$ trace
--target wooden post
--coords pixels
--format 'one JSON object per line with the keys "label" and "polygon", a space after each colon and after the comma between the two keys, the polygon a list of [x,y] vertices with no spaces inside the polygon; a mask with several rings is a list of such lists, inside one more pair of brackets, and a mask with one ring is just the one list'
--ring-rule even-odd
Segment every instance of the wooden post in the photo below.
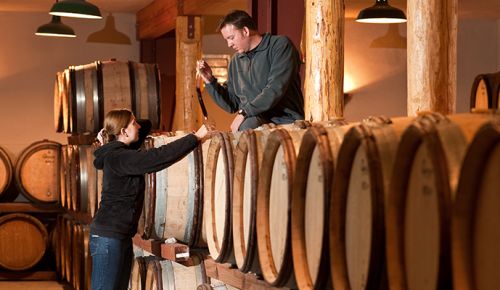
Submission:
{"label": "wooden post", "polygon": [[409,116],[415,115],[421,111],[432,111],[447,114],[454,113],[456,106],[456,82],[457,60],[457,0],[407,0],[408,22],[407,29],[408,33],[407,58],[408,89],[407,112]]}
{"label": "wooden post", "polygon": [[344,0],[305,0],[305,6],[306,15],[305,18],[305,46],[306,50],[305,61],[306,65],[305,70],[304,90],[305,106],[305,120],[322,121],[343,117],[343,85],[344,63],[344,17],[345,11]]}
{"label": "wooden post", "polygon": [[190,131],[198,128],[202,121],[201,109],[198,103],[196,92],[196,61],[201,59],[202,48],[201,45],[201,17],[197,16],[178,16],[176,20],[176,100],[173,124],[173,130],[185,130]]}

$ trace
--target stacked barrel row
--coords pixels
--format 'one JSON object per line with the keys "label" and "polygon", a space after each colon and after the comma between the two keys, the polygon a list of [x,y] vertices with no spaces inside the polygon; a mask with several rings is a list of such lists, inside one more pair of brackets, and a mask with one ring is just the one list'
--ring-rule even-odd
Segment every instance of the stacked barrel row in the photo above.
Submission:
{"label": "stacked barrel row", "polygon": [[[473,283],[488,283],[498,285],[497,275],[492,274],[499,264],[497,246],[499,237],[493,229],[499,220],[496,168],[499,117],[493,114],[463,114],[446,116],[427,114],[418,117],[384,118],[370,118],[358,124],[335,122],[318,123],[306,128],[302,126],[289,126],[251,130],[236,134],[218,132],[207,142],[167,169],[148,175],[143,214],[138,232],[144,237],[162,240],[173,238],[194,247],[207,246],[214,261],[232,263],[242,271],[260,274],[270,284],[277,287],[296,285],[301,289],[351,288],[361,289],[381,287],[395,289],[476,289]],[[145,143],[147,148],[169,144],[186,134],[178,132],[153,136]],[[474,286],[462,288],[466,282]]]}
{"label": "stacked barrel row", "polygon": [[157,64],[112,61],[98,61],[88,64],[69,67],[63,71],[56,74],[54,94],[54,122],[56,131],[66,133],[97,133],[102,127],[105,114],[111,109],[122,108],[127,108],[132,110],[137,118],[150,120],[154,129],[159,129],[161,116],[160,109],[160,79]]}
{"label": "stacked barrel row", "polygon": [[69,215],[58,215],[55,234],[56,238],[53,243],[55,251],[56,269],[58,274],[58,278],[67,282],[76,290],[90,289],[91,265],[91,258],[89,244],[89,226]]}
{"label": "stacked barrel row", "polygon": [[268,283],[277,287],[297,285],[300,289],[325,289],[329,287],[344,289],[492,289],[500,286],[498,275],[493,274],[500,264],[498,244],[500,237],[494,229],[500,221],[496,155],[500,122],[498,115],[486,113],[453,115],[425,114],[419,117],[385,118],[371,118],[358,124],[313,124],[309,129],[277,128],[266,130],[252,130],[236,135],[221,133],[215,135],[204,153],[204,219],[207,243],[211,255],[216,261],[234,263],[241,271],[261,274]]}
{"label": "stacked barrel row", "polygon": [[59,193],[57,199],[67,214],[61,215],[58,220],[59,246],[56,255],[56,264],[60,278],[70,283],[74,289],[90,289],[91,258],[88,252],[89,228],[88,222],[98,209],[102,184],[102,172],[95,169],[93,165],[93,153],[97,147],[92,138],[102,128],[105,114],[111,109],[122,108],[130,109],[138,119],[150,119],[153,129],[159,129],[161,116],[160,109],[160,75],[156,64],[137,63],[132,61],[124,62],[112,60],[110,61],[98,61],[83,65],[70,66],[63,71],[56,74],[54,93],[54,123],[56,132],[69,133],[68,144],[60,146],[59,153],[61,161],[55,173]]}
{"label": "stacked barrel row", "polygon": [[[41,140],[33,143],[23,150],[17,159],[15,166],[4,149],[0,148],[0,201],[5,202],[14,201],[20,193],[33,204],[35,209],[38,205],[55,204],[59,198],[59,178],[58,171],[60,164],[60,144],[49,140]],[[51,242],[57,238],[54,230],[55,218],[54,213],[46,213],[34,211],[28,213],[24,212],[19,212],[0,214],[0,268],[11,271],[23,271],[48,270],[53,262],[51,251],[55,250]]]}
{"label": "stacked barrel row", "polygon": [[69,144],[62,146],[61,152],[62,164],[60,168],[61,184],[60,183],[61,191],[60,202],[63,208],[68,211],[84,213],[93,216],[98,208],[102,186],[102,171],[98,171],[93,165],[94,158],[93,153],[97,147],[97,144],[83,145],[77,145]]}
{"label": "stacked barrel row", "polygon": [[20,193],[29,200],[35,203],[56,203],[59,199],[59,177],[58,172],[60,165],[60,150],[61,144],[47,140],[41,140],[33,143],[23,150],[18,157],[15,166],[6,151],[0,147],[0,201],[13,201],[17,196]]}

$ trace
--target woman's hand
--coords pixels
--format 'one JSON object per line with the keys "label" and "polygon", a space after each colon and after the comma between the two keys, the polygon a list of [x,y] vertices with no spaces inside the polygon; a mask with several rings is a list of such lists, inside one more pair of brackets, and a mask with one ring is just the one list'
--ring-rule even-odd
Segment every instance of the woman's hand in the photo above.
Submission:
{"label": "woman's hand", "polygon": [[208,124],[203,124],[194,134],[198,139],[202,144],[206,139],[209,139],[215,131],[215,128],[213,124],[211,123],[206,123]]}
{"label": "woman's hand", "polygon": [[97,135],[97,137],[96,138],[99,143],[98,145],[101,146],[104,144],[103,133],[104,129],[105,128],[101,129]]}

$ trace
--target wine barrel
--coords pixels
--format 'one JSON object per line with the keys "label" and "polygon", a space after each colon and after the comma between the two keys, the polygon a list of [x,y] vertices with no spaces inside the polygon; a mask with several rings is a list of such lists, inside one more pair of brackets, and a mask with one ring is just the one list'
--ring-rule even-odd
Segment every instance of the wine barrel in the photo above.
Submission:
{"label": "wine barrel", "polygon": [[316,123],[306,131],[302,139],[297,158],[293,189],[291,213],[292,248],[294,271],[297,284],[300,289],[324,289],[330,275],[329,246],[328,242],[329,208],[330,194],[332,187],[334,168],[339,148],[345,133],[351,126],[342,121],[332,121],[328,122]]}
{"label": "wine barrel", "polygon": [[72,145],[68,144],[67,147],[67,170],[66,168],[67,176],[66,180],[67,184],[67,192],[66,199],[67,209],[71,211],[78,211],[80,207],[80,185],[79,162],[79,154],[78,145]]}
{"label": "wine barrel", "polygon": [[462,114],[450,115],[446,117],[434,114],[421,117],[404,131],[398,150],[388,196],[386,227],[386,244],[390,289],[451,289],[450,226],[451,212],[459,176],[459,171],[468,146],[479,127],[487,121],[499,118],[491,114]]}
{"label": "wine barrel", "polygon": [[131,83],[131,87],[135,91],[131,93],[136,97],[132,97],[133,101],[132,109],[136,115],[138,119],[149,119],[152,123],[152,128],[156,129],[160,129],[160,117],[161,119],[160,104],[161,97],[160,90],[160,74],[158,66],[155,64],[150,64],[133,62],[129,62],[129,68]]}
{"label": "wine barrel", "polygon": [[[155,223],[156,190],[156,172],[151,174],[145,174],[145,180],[146,184],[143,205],[143,209],[140,216],[138,224],[137,233],[144,239],[148,239],[152,237],[152,232],[154,231]],[[144,148],[147,150],[155,147],[153,138],[146,138],[144,142]],[[160,216],[165,212],[161,210],[158,214],[158,220],[159,224],[164,223],[164,215]],[[155,235],[155,238],[161,237],[164,235],[162,234]]]}
{"label": "wine barrel", "polygon": [[83,239],[83,229],[81,224],[77,222],[74,222],[71,229],[72,233],[72,241],[71,258],[70,260],[72,264],[72,272],[71,270],[72,278],[72,283],[73,289],[78,290],[83,290],[84,275],[83,256],[84,258],[83,250],[84,252]]}
{"label": "wine barrel", "polygon": [[70,97],[71,93],[70,70],[66,68],[64,71],[56,73],[55,83],[54,88],[54,125],[56,132],[71,132],[70,123],[69,125],[70,115]]}
{"label": "wine barrel", "polygon": [[240,289],[227,284],[213,285],[206,283],[207,284],[202,284],[197,287],[196,290],[238,290]]}
{"label": "wine barrel", "polygon": [[273,131],[268,129],[258,128],[254,130],[249,129],[242,132],[234,149],[234,173],[232,203],[232,218],[233,248],[236,264],[243,273],[250,272],[260,274],[261,271],[258,259],[256,231],[256,202],[258,183],[259,167],[262,160],[263,149],[268,135]]}
{"label": "wine barrel", "polygon": [[151,259],[156,259],[152,256],[147,257],[141,256],[136,256],[133,261],[130,279],[129,288],[131,290],[144,290],[145,288],[146,281],[147,267],[148,264]]}
{"label": "wine barrel", "polygon": [[63,253],[62,251],[63,257],[62,256],[63,261],[64,269],[63,268],[65,278],[68,283],[73,284],[74,278],[73,274],[72,251],[74,245],[73,232],[72,228],[73,228],[74,221],[69,218],[65,218],[63,225]]}
{"label": "wine barrel", "polygon": [[[151,120],[154,129],[158,129],[160,124],[160,79],[157,65],[132,62],[106,61],[98,61],[93,63],[76,66],[70,66],[62,83],[67,84],[66,88],[58,86],[58,90],[67,90],[57,95],[68,95],[68,106],[62,106],[62,116],[69,120],[63,120],[63,124],[69,124],[63,127],[66,133],[83,133],[87,132],[96,133],[102,128],[105,113],[114,108],[127,108],[132,110],[137,118]],[[54,119],[59,119],[58,109]]]}
{"label": "wine barrel", "polygon": [[66,94],[67,90],[66,86],[67,84],[65,76],[65,71],[61,72],[57,72],[55,81],[54,90],[54,124],[56,132],[64,132],[64,127],[63,106],[63,99],[65,99],[64,101],[67,102],[67,98]]}
{"label": "wine barrel", "polygon": [[90,239],[90,226],[75,221],[71,221],[68,225],[70,226],[69,231],[71,238],[71,247],[67,253],[69,255],[65,263],[69,263],[70,271],[69,281],[75,290],[84,290],[90,289],[91,273],[91,265],[92,259],[90,253],[89,239]]}
{"label": "wine barrel", "polygon": [[87,290],[91,290],[91,284],[92,262],[92,258],[90,250],[90,225],[82,225],[82,240],[83,238],[81,252],[83,256],[82,258],[83,260],[82,267],[83,265],[83,289]]}
{"label": "wine barrel", "polygon": [[67,197],[70,193],[68,189],[69,186],[67,182],[69,180],[68,171],[68,145],[62,145],[61,148],[61,164],[59,168],[60,184],[60,192],[59,201],[62,208],[67,209],[68,209],[67,204]]}
{"label": "wine barrel", "polygon": [[40,261],[44,255],[48,244],[48,234],[46,229],[42,223],[37,219],[30,215],[19,213],[5,215],[0,217],[0,242],[2,246],[0,248],[0,266],[8,270],[18,271],[30,269]]}
{"label": "wine barrel", "polygon": [[15,196],[10,196],[8,190],[10,187],[13,177],[13,165],[9,156],[5,150],[0,146],[0,200],[11,200],[15,199]]}
{"label": "wine barrel", "polygon": [[486,124],[479,129],[469,147],[461,167],[460,177],[453,209],[452,224],[452,264],[454,289],[461,290],[473,290],[498,289],[500,285],[500,277],[497,272],[500,267],[500,253],[499,249],[500,237],[498,230],[500,226],[500,196],[498,192],[500,185],[498,174],[500,170],[500,122],[492,122]]}
{"label": "wine barrel", "polygon": [[384,117],[372,117],[353,127],[346,133],[339,149],[331,198],[330,202],[329,239],[332,282],[334,288],[357,289],[383,289],[385,270],[384,239],[384,207],[398,143],[401,135],[405,128],[411,123],[412,119],[407,117],[389,119]]}
{"label": "wine barrel", "polygon": [[56,219],[56,223],[55,232],[56,238],[55,243],[53,248],[55,260],[56,268],[56,272],[58,280],[63,280],[63,267],[62,263],[63,237],[64,237],[63,232],[63,227],[64,219],[63,215],[58,215]]}
{"label": "wine barrel", "polygon": [[291,232],[290,228],[291,216],[292,191],[295,172],[296,157],[299,149],[302,136],[306,131],[302,129],[286,128],[281,127],[274,130],[269,136],[265,145],[259,175],[259,182],[257,194],[257,232],[258,254],[263,276],[266,281],[274,287],[295,286],[295,281],[293,273],[293,263],[291,255]]}
{"label": "wine barrel", "polygon": [[217,262],[226,262],[234,264],[234,258],[231,227],[231,209],[234,162],[233,157],[233,135],[230,133],[219,132],[212,136],[204,165],[204,218],[208,247],[211,257]]}
{"label": "wine barrel", "polygon": [[274,124],[267,124],[259,128],[246,130],[236,135],[237,143],[234,149],[234,171],[231,220],[233,236],[233,248],[236,264],[243,273],[249,272],[261,274],[258,256],[256,230],[256,204],[259,172],[259,168],[262,161],[262,154],[269,134],[275,129],[279,127],[283,128],[292,127],[296,129],[307,128],[310,124],[303,121],[301,122],[296,122],[292,125],[278,126]]}
{"label": "wine barrel", "polygon": [[197,256],[192,256],[191,258],[194,264],[193,266],[185,266],[169,260],[152,259],[147,266],[146,281],[144,289],[148,290],[157,289],[170,289],[174,290],[179,289],[196,289],[198,285],[205,283],[207,279],[202,260]]}
{"label": "wine barrel", "polygon": [[77,180],[79,180],[77,193],[79,196],[77,198],[79,206],[77,208],[80,212],[89,213],[93,217],[97,210],[98,202],[98,197],[97,188],[98,184],[97,177],[97,170],[93,164],[94,158],[93,154],[97,147],[96,143],[91,145],[78,145],[78,161],[79,165],[77,168],[78,176]]}
{"label": "wine barrel", "polygon": [[[150,239],[152,231],[154,227],[154,212],[156,192],[156,174],[145,174],[145,187],[142,205],[143,208],[139,217],[137,228],[137,233],[141,238],[146,239]],[[100,197],[101,193],[100,188],[102,185],[102,175],[99,170],[96,171],[97,187],[96,197],[97,201],[97,209],[99,208],[98,204],[100,201]],[[154,148],[154,139],[143,136],[144,141],[141,146],[142,149],[147,150]],[[148,136],[156,136],[161,135],[161,133],[153,132]],[[148,216],[148,223],[146,223],[146,216]],[[145,124],[148,126],[150,124]]]}
{"label": "wine barrel", "polygon": [[[61,277],[61,280],[66,280],[66,254],[67,242],[66,223],[66,219],[64,215],[59,215],[58,218],[58,225],[60,234],[59,245],[60,264],[59,273],[59,277]],[[60,216],[60,221],[59,219]]]}
{"label": "wine barrel", "polygon": [[[149,206],[149,213],[146,211],[145,220],[146,226],[152,230],[151,238],[158,239],[166,239],[172,237],[181,242],[191,246],[195,246],[203,242],[199,240],[201,230],[202,220],[202,200],[201,169],[199,165],[201,154],[201,150],[198,146],[197,148],[177,162],[163,170],[153,173],[155,187],[154,190],[156,196],[154,198],[150,196],[149,201],[145,206]],[[154,146],[159,147],[174,142],[187,134],[184,132],[177,132],[175,136],[170,136],[162,135],[153,137]],[[153,184],[150,180],[147,184]],[[150,189],[145,192],[152,192]]]}
{"label": "wine barrel", "polygon": [[500,103],[499,105],[498,101],[500,92],[500,72],[495,73],[485,74],[480,74],[476,76],[472,85],[470,100],[470,105],[471,109],[484,109],[499,108]]}
{"label": "wine barrel", "polygon": [[47,140],[43,140],[34,143],[24,149],[18,159],[15,169],[15,180],[19,190],[25,197],[34,202],[43,203],[53,203],[59,201],[60,191],[60,171],[61,149],[61,144]]}
{"label": "wine barrel", "polygon": [[210,283],[201,284],[195,289],[198,290],[239,290],[240,288],[235,287],[218,280],[213,278],[210,278]]}

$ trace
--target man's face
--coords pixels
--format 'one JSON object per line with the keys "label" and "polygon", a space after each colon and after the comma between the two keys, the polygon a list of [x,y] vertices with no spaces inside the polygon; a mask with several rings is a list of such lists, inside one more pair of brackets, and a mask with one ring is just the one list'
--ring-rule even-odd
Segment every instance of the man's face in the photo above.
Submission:
{"label": "man's face", "polygon": [[223,37],[227,42],[228,46],[229,47],[235,50],[239,53],[243,53],[250,50],[250,43],[249,32],[248,28],[244,27],[243,29],[237,29],[233,24],[228,24],[221,29],[221,33]]}

